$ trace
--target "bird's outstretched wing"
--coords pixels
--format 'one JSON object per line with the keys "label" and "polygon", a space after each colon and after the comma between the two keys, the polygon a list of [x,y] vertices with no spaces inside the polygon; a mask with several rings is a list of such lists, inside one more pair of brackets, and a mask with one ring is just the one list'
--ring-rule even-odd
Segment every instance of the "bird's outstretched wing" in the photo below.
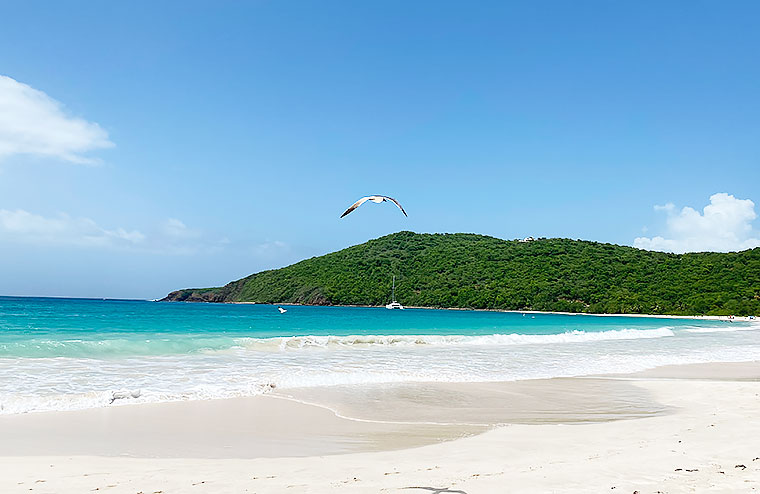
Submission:
{"label": "bird's outstretched wing", "polygon": [[350,206],[340,217],[341,218],[345,217],[347,215],[357,208],[362,204],[368,200],[369,200],[371,196],[367,196],[360,199]]}
{"label": "bird's outstretched wing", "polygon": [[393,202],[402,212],[406,217],[408,217],[407,213],[405,211],[398,201],[391,197],[387,196],[381,196],[388,200]]}

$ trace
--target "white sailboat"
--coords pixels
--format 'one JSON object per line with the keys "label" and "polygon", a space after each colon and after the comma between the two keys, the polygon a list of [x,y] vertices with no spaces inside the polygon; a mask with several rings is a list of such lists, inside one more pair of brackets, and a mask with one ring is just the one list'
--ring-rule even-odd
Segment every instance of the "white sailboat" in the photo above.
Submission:
{"label": "white sailboat", "polygon": [[395,274],[393,277],[392,298],[392,302],[386,305],[386,309],[404,309],[404,308],[400,303],[396,301],[395,294]]}

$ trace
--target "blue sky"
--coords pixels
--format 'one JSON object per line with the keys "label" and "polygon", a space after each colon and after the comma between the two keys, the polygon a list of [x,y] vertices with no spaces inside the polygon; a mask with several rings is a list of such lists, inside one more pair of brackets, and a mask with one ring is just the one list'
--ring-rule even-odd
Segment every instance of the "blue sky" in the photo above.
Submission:
{"label": "blue sky", "polygon": [[[505,238],[536,236],[581,238],[661,250],[735,250],[760,245],[755,203],[760,200],[760,32],[755,28],[760,9],[756,2],[407,2],[260,2],[17,2],[0,7],[0,154],[0,294],[155,298],[179,287],[218,285],[265,268],[277,267],[403,229],[424,232],[474,232]],[[340,221],[337,217],[359,196],[378,193],[397,197],[410,215],[406,219],[393,206],[369,204]]]}

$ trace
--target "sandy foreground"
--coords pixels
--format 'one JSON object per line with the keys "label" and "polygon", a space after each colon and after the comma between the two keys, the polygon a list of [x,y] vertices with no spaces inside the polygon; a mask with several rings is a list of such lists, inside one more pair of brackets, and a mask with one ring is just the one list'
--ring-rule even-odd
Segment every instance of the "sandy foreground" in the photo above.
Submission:
{"label": "sandy foreground", "polygon": [[342,387],[278,391],[277,395],[240,399],[111,407],[94,410],[0,416],[0,492],[84,493],[89,492],[139,493],[338,492],[395,493],[610,492],[615,493],[760,492],[760,362],[665,367],[634,375],[525,381],[513,383],[427,384],[364,387],[359,391]]}

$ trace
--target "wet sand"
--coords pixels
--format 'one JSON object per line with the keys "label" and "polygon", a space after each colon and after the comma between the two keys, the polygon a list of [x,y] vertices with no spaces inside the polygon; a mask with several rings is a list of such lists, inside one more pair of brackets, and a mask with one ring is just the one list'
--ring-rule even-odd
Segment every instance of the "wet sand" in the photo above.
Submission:
{"label": "wet sand", "polygon": [[294,457],[409,448],[458,438],[486,431],[488,427],[480,426],[371,423],[340,418],[328,409],[271,396],[258,396],[249,398],[133,405],[75,411],[33,413],[0,417],[0,456],[81,455],[157,458],[235,458]]}
{"label": "wet sand", "polygon": [[71,455],[196,458],[245,458],[326,455],[410,448],[475,435],[502,424],[525,423],[580,423],[644,417],[666,412],[666,408],[655,402],[647,392],[622,380],[561,378],[542,380],[495,383],[427,383],[307,388],[278,391],[272,394],[247,398],[117,406],[77,411],[35,413],[0,416],[0,456]]}
{"label": "wet sand", "polygon": [[555,378],[509,382],[463,383],[428,383],[379,384],[356,386],[336,386],[316,388],[300,388],[277,391],[277,395],[329,408],[339,416],[368,421],[412,423],[478,425],[491,427],[508,424],[541,424],[554,423],[569,424],[640,418],[665,413],[668,408],[656,402],[648,392],[627,382],[602,378]]}

